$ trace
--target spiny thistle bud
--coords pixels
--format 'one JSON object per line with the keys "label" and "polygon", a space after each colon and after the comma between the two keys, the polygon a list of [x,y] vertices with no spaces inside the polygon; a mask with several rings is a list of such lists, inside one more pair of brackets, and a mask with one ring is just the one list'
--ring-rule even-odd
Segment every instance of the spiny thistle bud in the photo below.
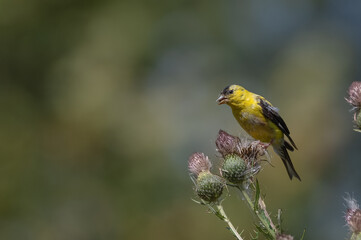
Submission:
{"label": "spiny thistle bud", "polygon": [[264,146],[258,141],[251,141],[244,139],[240,139],[229,134],[222,130],[220,130],[216,141],[217,149],[222,155],[224,159],[223,164],[221,169],[221,173],[224,178],[230,182],[234,184],[238,184],[251,177],[259,172],[260,168],[259,164],[261,156],[265,155],[266,151]]}
{"label": "spiny thistle bud", "polygon": [[348,225],[350,229],[353,233],[358,234],[361,232],[361,209],[360,211],[359,206],[356,201],[356,200],[350,197],[346,199],[345,200],[347,204],[347,210],[345,218]]}
{"label": "spiny thistle bud", "polygon": [[279,234],[276,236],[276,240],[293,240],[294,239],[293,236],[284,234]]}
{"label": "spiny thistle bud", "polygon": [[353,106],[353,110],[355,110],[354,117],[354,121],[358,128],[361,129],[361,82],[357,81],[354,81],[349,88],[348,93],[349,97],[347,98],[345,98],[347,102]]}
{"label": "spiny thistle bud", "polygon": [[199,197],[205,201],[210,202],[215,202],[220,197],[225,186],[225,182],[222,178],[211,173],[210,169],[212,165],[210,161],[206,155],[202,153],[195,153],[190,156],[189,161],[188,167],[190,172],[196,176],[195,184],[196,186],[196,191]]}
{"label": "spiny thistle bud", "polygon": [[207,172],[203,172],[198,175],[198,177],[196,183],[196,191],[199,197],[204,200],[208,202],[214,202],[221,196],[223,189],[225,185],[225,181],[220,177],[212,174],[213,173]]}
{"label": "spiny thistle bud", "polygon": [[240,183],[245,179],[247,167],[247,163],[240,157],[238,155],[234,154],[235,155],[227,155],[224,160],[221,170],[222,176],[231,183],[235,184],[239,184]]}

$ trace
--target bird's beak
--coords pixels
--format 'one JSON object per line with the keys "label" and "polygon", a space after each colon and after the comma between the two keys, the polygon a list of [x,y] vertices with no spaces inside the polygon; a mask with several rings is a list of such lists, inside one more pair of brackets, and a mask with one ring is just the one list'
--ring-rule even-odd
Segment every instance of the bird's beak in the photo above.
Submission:
{"label": "bird's beak", "polygon": [[220,94],[220,95],[216,101],[219,105],[224,104],[228,102],[228,98],[226,97],[222,94]]}

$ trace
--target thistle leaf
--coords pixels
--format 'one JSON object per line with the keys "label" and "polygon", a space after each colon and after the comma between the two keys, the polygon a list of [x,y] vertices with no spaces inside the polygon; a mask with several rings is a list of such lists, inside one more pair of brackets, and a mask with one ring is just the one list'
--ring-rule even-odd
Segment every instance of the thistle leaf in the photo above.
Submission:
{"label": "thistle leaf", "polygon": [[274,240],[274,237],[265,229],[260,226],[256,225],[255,226],[259,232],[260,232],[267,238],[265,239]]}

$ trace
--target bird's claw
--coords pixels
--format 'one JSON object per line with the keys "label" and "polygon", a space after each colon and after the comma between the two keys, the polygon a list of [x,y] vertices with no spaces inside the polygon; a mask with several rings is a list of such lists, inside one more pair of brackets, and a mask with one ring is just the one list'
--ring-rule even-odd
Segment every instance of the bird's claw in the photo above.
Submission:
{"label": "bird's claw", "polygon": [[259,144],[265,148],[263,149],[267,149],[272,143],[273,142],[268,143],[260,142]]}

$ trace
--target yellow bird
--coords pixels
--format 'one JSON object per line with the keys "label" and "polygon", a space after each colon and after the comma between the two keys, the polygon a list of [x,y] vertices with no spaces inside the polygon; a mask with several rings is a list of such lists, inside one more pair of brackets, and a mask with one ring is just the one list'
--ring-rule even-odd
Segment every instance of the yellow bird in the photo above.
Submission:
{"label": "yellow bird", "polygon": [[[290,132],[284,121],[279,114],[277,108],[275,107],[263,97],[248,91],[244,88],[238,85],[230,85],[223,90],[217,100],[218,104],[226,104],[230,106],[234,116],[243,129],[251,136],[255,139],[262,141],[260,142],[268,143],[266,146],[272,145],[274,150],[281,158],[285,166],[290,179],[292,180],[293,176],[301,180],[292,163],[287,150],[293,151],[297,148],[294,142],[290,136]],[[285,134],[290,142],[289,144],[284,138]]]}

